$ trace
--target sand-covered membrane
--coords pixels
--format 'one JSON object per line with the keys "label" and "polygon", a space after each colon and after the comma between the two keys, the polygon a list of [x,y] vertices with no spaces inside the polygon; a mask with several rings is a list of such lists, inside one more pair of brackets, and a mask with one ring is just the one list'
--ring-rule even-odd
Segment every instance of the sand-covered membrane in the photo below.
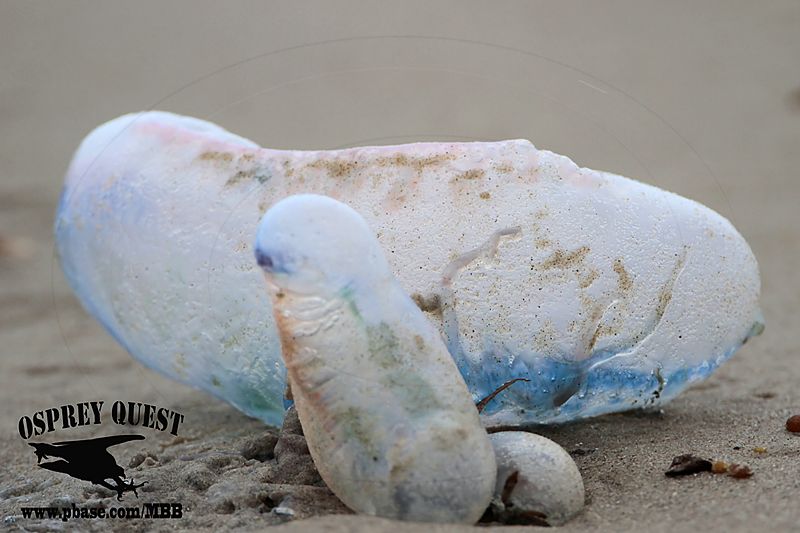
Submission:
{"label": "sand-covered membrane", "polygon": [[[319,151],[275,150],[261,147],[212,123],[171,113],[152,111],[125,115],[98,126],[80,144],[68,169],[54,227],[61,268],[84,306],[137,360],[175,379],[200,388],[273,425],[282,419],[285,375],[277,326],[253,258],[252,240],[263,212],[290,194],[317,193],[342,201],[365,218],[387,256],[390,271],[440,333],[476,402],[512,379],[524,378],[487,405],[481,414],[486,424],[556,423],[623,410],[660,407],[690,385],[706,378],[747,340],[763,330],[758,263],[746,241],[727,219],[697,202],[629,178],[576,165],[572,160],[522,140],[462,143],[438,142]],[[331,240],[350,237],[332,232]]]}

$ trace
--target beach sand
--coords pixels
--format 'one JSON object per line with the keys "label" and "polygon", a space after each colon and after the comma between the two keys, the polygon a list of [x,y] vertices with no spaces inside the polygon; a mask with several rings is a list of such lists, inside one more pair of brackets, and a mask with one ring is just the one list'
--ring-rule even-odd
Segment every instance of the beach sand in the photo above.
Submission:
{"label": "beach sand", "polygon": [[[49,3],[14,1],[0,3],[0,433],[0,515],[7,530],[109,529],[256,529],[279,524],[274,531],[462,531],[464,527],[405,524],[349,514],[317,478],[297,432],[286,432],[276,453],[278,433],[212,397],[163,378],[138,364],[80,307],[63,278],[53,253],[52,222],[65,169],[77,144],[95,126],[118,115],[153,107],[208,118],[263,145],[278,148],[321,148],[427,140],[525,138],[586,165],[634,177],[698,200],[728,216],[750,244],[760,264],[766,329],[712,376],[658,412],[606,416],[540,431],[572,452],[586,483],[587,506],[563,531],[782,531],[799,529],[800,437],[784,431],[786,417],[800,412],[798,317],[800,254],[800,74],[800,3],[790,0],[762,4],[737,2],[450,2],[344,3],[170,2]],[[183,519],[63,522],[22,518],[21,506],[118,505],[110,490],[35,467],[35,455],[16,430],[19,418],[53,406],[92,400],[146,402],[178,411],[186,417],[177,436],[136,427],[147,439],[112,450],[129,477],[149,483],[119,505],[181,501]],[[663,476],[673,457],[685,453],[750,465],[755,475],[743,480],[708,474],[673,479]],[[41,438],[49,442],[119,433],[110,421],[97,426],[59,431]]]}

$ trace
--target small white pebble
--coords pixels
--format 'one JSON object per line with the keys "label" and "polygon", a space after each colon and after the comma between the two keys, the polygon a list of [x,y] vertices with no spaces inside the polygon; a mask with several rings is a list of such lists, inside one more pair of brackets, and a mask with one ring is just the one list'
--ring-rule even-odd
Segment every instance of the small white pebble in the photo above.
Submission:
{"label": "small white pebble", "polygon": [[[521,513],[541,513],[548,525],[561,525],[581,511],[584,505],[584,487],[581,475],[571,456],[558,444],[544,437],[531,433],[518,431],[491,433],[490,438],[495,451],[498,471],[495,493],[492,505],[496,514],[502,517],[510,518]],[[516,483],[508,480],[517,472]]]}

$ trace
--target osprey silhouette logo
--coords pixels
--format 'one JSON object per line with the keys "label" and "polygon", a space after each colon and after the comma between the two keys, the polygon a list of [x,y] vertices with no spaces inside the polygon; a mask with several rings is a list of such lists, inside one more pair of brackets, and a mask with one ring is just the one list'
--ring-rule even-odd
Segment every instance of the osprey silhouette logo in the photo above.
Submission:
{"label": "osprey silhouette logo", "polygon": [[[144,440],[145,436],[138,434],[123,434],[79,440],[66,440],[52,443],[38,442],[27,442],[34,450],[39,467],[103,486],[117,493],[117,499],[121,501],[124,492],[132,492],[138,497],[137,489],[145,485],[146,481],[136,484],[133,479],[127,479],[124,470],[109,451],[110,447],[136,440]],[[109,415],[103,416],[105,401],[91,401],[48,408],[20,418],[18,425],[19,435],[25,440],[55,431],[101,424],[104,419],[110,419],[115,425],[148,428],[178,436],[179,426],[184,422],[184,415],[173,410],[144,403],[118,400],[113,403]]]}
{"label": "osprey silhouette logo", "polygon": [[[75,478],[103,486],[117,492],[117,499],[122,501],[122,495],[127,491],[131,491],[138,497],[137,489],[145,485],[146,481],[135,485],[134,480],[126,481],[124,469],[118,465],[115,459],[107,448],[134,440],[142,440],[146,438],[142,435],[130,434],[52,443],[27,443],[35,449],[38,466],[53,471],[63,473]],[[43,463],[41,459],[48,459],[52,457],[61,459]]]}

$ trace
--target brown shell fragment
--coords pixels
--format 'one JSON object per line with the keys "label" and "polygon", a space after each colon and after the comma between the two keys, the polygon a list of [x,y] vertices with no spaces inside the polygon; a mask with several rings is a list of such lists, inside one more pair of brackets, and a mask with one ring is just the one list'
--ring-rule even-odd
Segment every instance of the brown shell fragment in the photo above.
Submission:
{"label": "brown shell fragment", "polygon": [[731,464],[728,469],[728,475],[736,479],[743,479],[750,478],[753,474],[752,470],[746,465]]}
{"label": "brown shell fragment", "polygon": [[715,474],[720,474],[727,473],[729,465],[723,461],[718,460],[713,462],[711,471]]}

